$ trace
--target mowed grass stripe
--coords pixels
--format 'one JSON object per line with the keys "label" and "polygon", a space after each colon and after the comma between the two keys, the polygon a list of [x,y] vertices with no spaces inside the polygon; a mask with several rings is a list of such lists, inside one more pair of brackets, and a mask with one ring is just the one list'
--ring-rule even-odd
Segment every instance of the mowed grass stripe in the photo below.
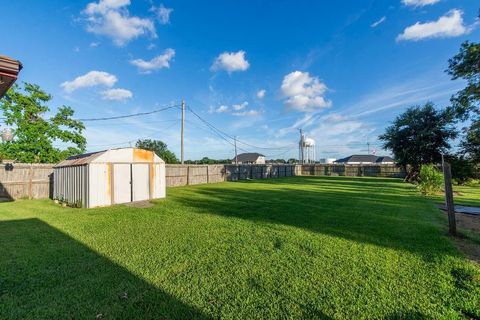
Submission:
{"label": "mowed grass stripe", "polygon": [[62,208],[48,201],[20,201],[0,204],[0,275],[0,317],[12,319],[65,318],[92,318],[99,314],[104,318],[226,318],[233,319],[324,318],[341,319],[364,318],[449,318],[480,317],[480,299],[479,270],[456,250],[446,233],[446,220],[431,200],[418,196],[413,187],[393,179],[333,177],[298,177],[292,178],[192,186],[168,189],[167,198],[148,208],[139,209],[122,206],[86,210]]}

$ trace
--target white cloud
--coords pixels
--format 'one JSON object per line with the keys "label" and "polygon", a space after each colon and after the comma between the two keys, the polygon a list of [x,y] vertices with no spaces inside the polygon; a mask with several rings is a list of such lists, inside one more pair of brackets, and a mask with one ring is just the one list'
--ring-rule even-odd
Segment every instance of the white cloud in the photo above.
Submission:
{"label": "white cloud", "polygon": [[93,48],[96,47],[98,47],[100,43],[98,42],[91,42],[89,46]]}
{"label": "white cloud", "polygon": [[250,65],[248,61],[245,58],[245,51],[241,50],[237,52],[225,52],[219,55],[215,60],[211,68],[213,71],[217,71],[224,70],[230,73],[236,71],[244,71],[248,69]]}
{"label": "white cloud", "polygon": [[316,77],[313,77],[307,72],[294,71],[284,77],[281,87],[282,92],[286,99],[284,103],[287,108],[303,112],[312,112],[319,109],[330,107],[333,103],[329,100],[325,99],[324,94],[328,87]]}
{"label": "white cloud", "polygon": [[143,73],[151,73],[152,71],[170,67],[170,61],[174,58],[175,54],[175,50],[168,47],[163,54],[159,55],[152,59],[148,61],[141,59],[136,59],[129,62],[139,68]]}
{"label": "white cloud", "polygon": [[87,15],[87,31],[96,34],[111,37],[115,45],[122,46],[131,40],[140,36],[148,34],[155,38],[156,34],[154,23],[151,19],[136,17],[138,16],[130,16],[128,9],[126,7],[130,5],[130,0],[100,0],[96,2],[89,3],[83,13]]}
{"label": "white cloud", "polygon": [[440,2],[440,0],[402,0],[402,3],[407,6],[422,7],[428,5],[432,5],[436,3]]}
{"label": "white cloud", "polygon": [[225,105],[222,105],[216,108],[211,106],[209,109],[209,113],[225,113],[229,111],[229,107]]}
{"label": "white cloud", "polygon": [[262,89],[258,91],[256,95],[257,95],[257,98],[262,99],[265,97],[266,91],[265,89]]}
{"label": "white cloud", "polygon": [[246,101],[244,102],[239,104],[235,104],[232,106],[233,110],[238,111],[245,109],[248,105],[248,102]]}
{"label": "white cloud", "polygon": [[431,38],[443,38],[460,36],[469,33],[472,28],[465,26],[462,16],[463,12],[457,9],[453,9],[448,12],[437,20],[424,23],[417,22],[413,25],[406,28],[403,33],[397,36],[397,41],[406,40],[418,41],[419,40]]}
{"label": "white cloud", "polygon": [[157,8],[158,7],[153,7],[152,6],[151,11],[155,12],[156,15],[159,22],[164,25],[169,24],[170,20],[170,15],[173,11],[173,9],[171,8],[166,8],[163,4],[159,4],[161,5]]}
{"label": "white cloud", "polygon": [[[356,98],[355,102],[348,104],[348,107],[342,109],[342,114],[348,114],[350,118],[360,118],[369,117],[372,119],[387,112],[394,114],[409,106],[425,103],[427,101],[432,101],[439,105],[447,103],[452,94],[460,89],[459,85],[452,81],[444,74],[436,72],[432,73],[430,72],[419,77],[410,79],[402,83],[396,84],[395,86],[377,87],[370,93]],[[435,78],[435,82],[431,81]],[[394,111],[391,109],[398,109]]]}
{"label": "white cloud", "polygon": [[[375,128],[365,122],[358,120],[349,119],[337,114],[338,115],[328,115],[318,118],[316,122],[312,124],[312,129],[307,132],[307,136],[311,137],[317,142],[316,147],[318,157],[333,157],[338,158],[354,154],[365,154],[368,140],[372,138]],[[331,120],[333,116],[334,121]]]}
{"label": "white cloud", "polygon": [[336,113],[331,113],[322,117],[322,119],[326,121],[335,123],[336,122],[341,122],[346,120],[348,119],[344,116],[340,114]]}
{"label": "white cloud", "polygon": [[97,3],[93,2],[88,4],[85,10],[85,13],[90,14],[94,14],[98,13],[103,14],[109,11],[110,10],[117,10],[125,6],[130,5],[130,0],[101,0]]}
{"label": "white cloud", "polygon": [[102,71],[91,71],[70,81],[66,81],[60,85],[65,91],[69,93],[81,88],[90,87],[101,85],[107,87],[112,87],[118,80],[116,76]]}
{"label": "white cloud", "polygon": [[246,101],[243,102],[238,104],[233,104],[232,106],[222,105],[218,106],[220,107],[215,107],[211,106],[208,112],[211,113],[222,113],[229,114],[235,116],[256,116],[262,114],[261,110],[260,110],[251,109],[247,110],[249,103]]}
{"label": "white cloud", "polygon": [[127,99],[132,98],[133,94],[131,91],[125,89],[117,88],[113,88],[115,89],[110,89],[103,91],[102,92],[102,99],[106,100],[123,101]]}
{"label": "white cloud", "polygon": [[232,115],[237,116],[256,116],[260,114],[261,112],[258,110],[247,110],[245,111],[237,112],[233,112]]}
{"label": "white cloud", "polygon": [[374,28],[383,23],[384,21],[385,23],[386,17],[387,16],[384,16],[382,17],[378,20],[371,24],[371,27]]}

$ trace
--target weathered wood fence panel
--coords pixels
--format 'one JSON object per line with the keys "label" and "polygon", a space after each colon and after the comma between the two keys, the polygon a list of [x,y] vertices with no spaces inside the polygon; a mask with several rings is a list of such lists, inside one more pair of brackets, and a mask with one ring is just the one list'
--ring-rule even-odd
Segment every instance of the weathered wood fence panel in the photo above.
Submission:
{"label": "weathered wood fence panel", "polygon": [[51,195],[53,183],[53,164],[15,164],[0,164],[0,197],[9,199],[30,198],[47,198]]}
{"label": "weathered wood fence panel", "polygon": [[226,181],[234,181],[250,179],[264,179],[282,177],[288,177],[296,175],[295,165],[272,164],[258,165],[225,165],[226,175]]}
{"label": "weathered wood fence panel", "polygon": [[170,165],[166,165],[166,183],[167,187],[172,187],[179,186],[222,182],[226,180],[226,173],[224,165]]}
{"label": "weathered wood fence panel", "polygon": [[383,165],[367,164],[350,165],[332,164],[309,164],[298,166],[297,171],[299,171],[301,175],[326,176],[355,176],[378,177],[389,177],[402,178],[406,176],[406,173],[404,169],[395,165],[389,165],[381,164]]}
{"label": "weathered wood fence panel", "polygon": [[[166,165],[166,187],[171,187],[228,181],[234,181],[250,179],[265,179],[303,175],[320,176],[357,176],[380,177],[405,177],[405,170],[394,165],[341,165],[333,164],[289,165],[278,164],[250,165],[219,164],[215,165]],[[51,196],[53,183],[53,164],[18,164],[0,164],[0,197],[12,199],[25,198],[47,198]]]}

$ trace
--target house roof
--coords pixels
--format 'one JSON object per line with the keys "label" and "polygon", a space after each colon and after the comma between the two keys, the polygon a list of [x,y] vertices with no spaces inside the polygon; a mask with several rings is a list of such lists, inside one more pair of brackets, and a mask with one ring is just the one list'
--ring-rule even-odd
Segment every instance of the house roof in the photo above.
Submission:
{"label": "house roof", "polygon": [[237,161],[242,162],[254,162],[260,157],[264,157],[264,155],[257,153],[243,153],[237,155]]}
{"label": "house roof", "polygon": [[351,156],[344,158],[336,160],[335,163],[354,163],[358,162],[371,163],[377,163],[394,162],[394,159],[388,156],[363,155],[351,155]]}
{"label": "house roof", "polygon": [[11,87],[17,78],[18,74],[22,68],[22,64],[17,60],[4,56],[0,55],[0,98],[5,94],[7,90]]}
{"label": "house roof", "polygon": [[379,156],[376,161],[378,163],[390,162],[394,162],[394,159],[392,157],[388,156]]}
{"label": "house roof", "polygon": [[116,149],[112,149],[78,155],[70,157],[56,165],[55,167],[63,167],[85,165],[92,163],[109,163],[113,162],[118,163],[132,163],[139,162],[143,163],[147,162],[158,163],[163,163],[165,162],[152,151],[135,148],[118,148]]}

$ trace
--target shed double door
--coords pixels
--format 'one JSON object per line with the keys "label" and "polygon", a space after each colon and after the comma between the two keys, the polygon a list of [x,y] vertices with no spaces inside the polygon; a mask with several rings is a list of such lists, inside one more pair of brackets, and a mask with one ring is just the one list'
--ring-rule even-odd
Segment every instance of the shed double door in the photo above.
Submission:
{"label": "shed double door", "polygon": [[126,203],[136,201],[148,200],[150,196],[149,192],[150,188],[149,169],[149,164],[114,164],[113,173],[113,196],[115,204]]}

